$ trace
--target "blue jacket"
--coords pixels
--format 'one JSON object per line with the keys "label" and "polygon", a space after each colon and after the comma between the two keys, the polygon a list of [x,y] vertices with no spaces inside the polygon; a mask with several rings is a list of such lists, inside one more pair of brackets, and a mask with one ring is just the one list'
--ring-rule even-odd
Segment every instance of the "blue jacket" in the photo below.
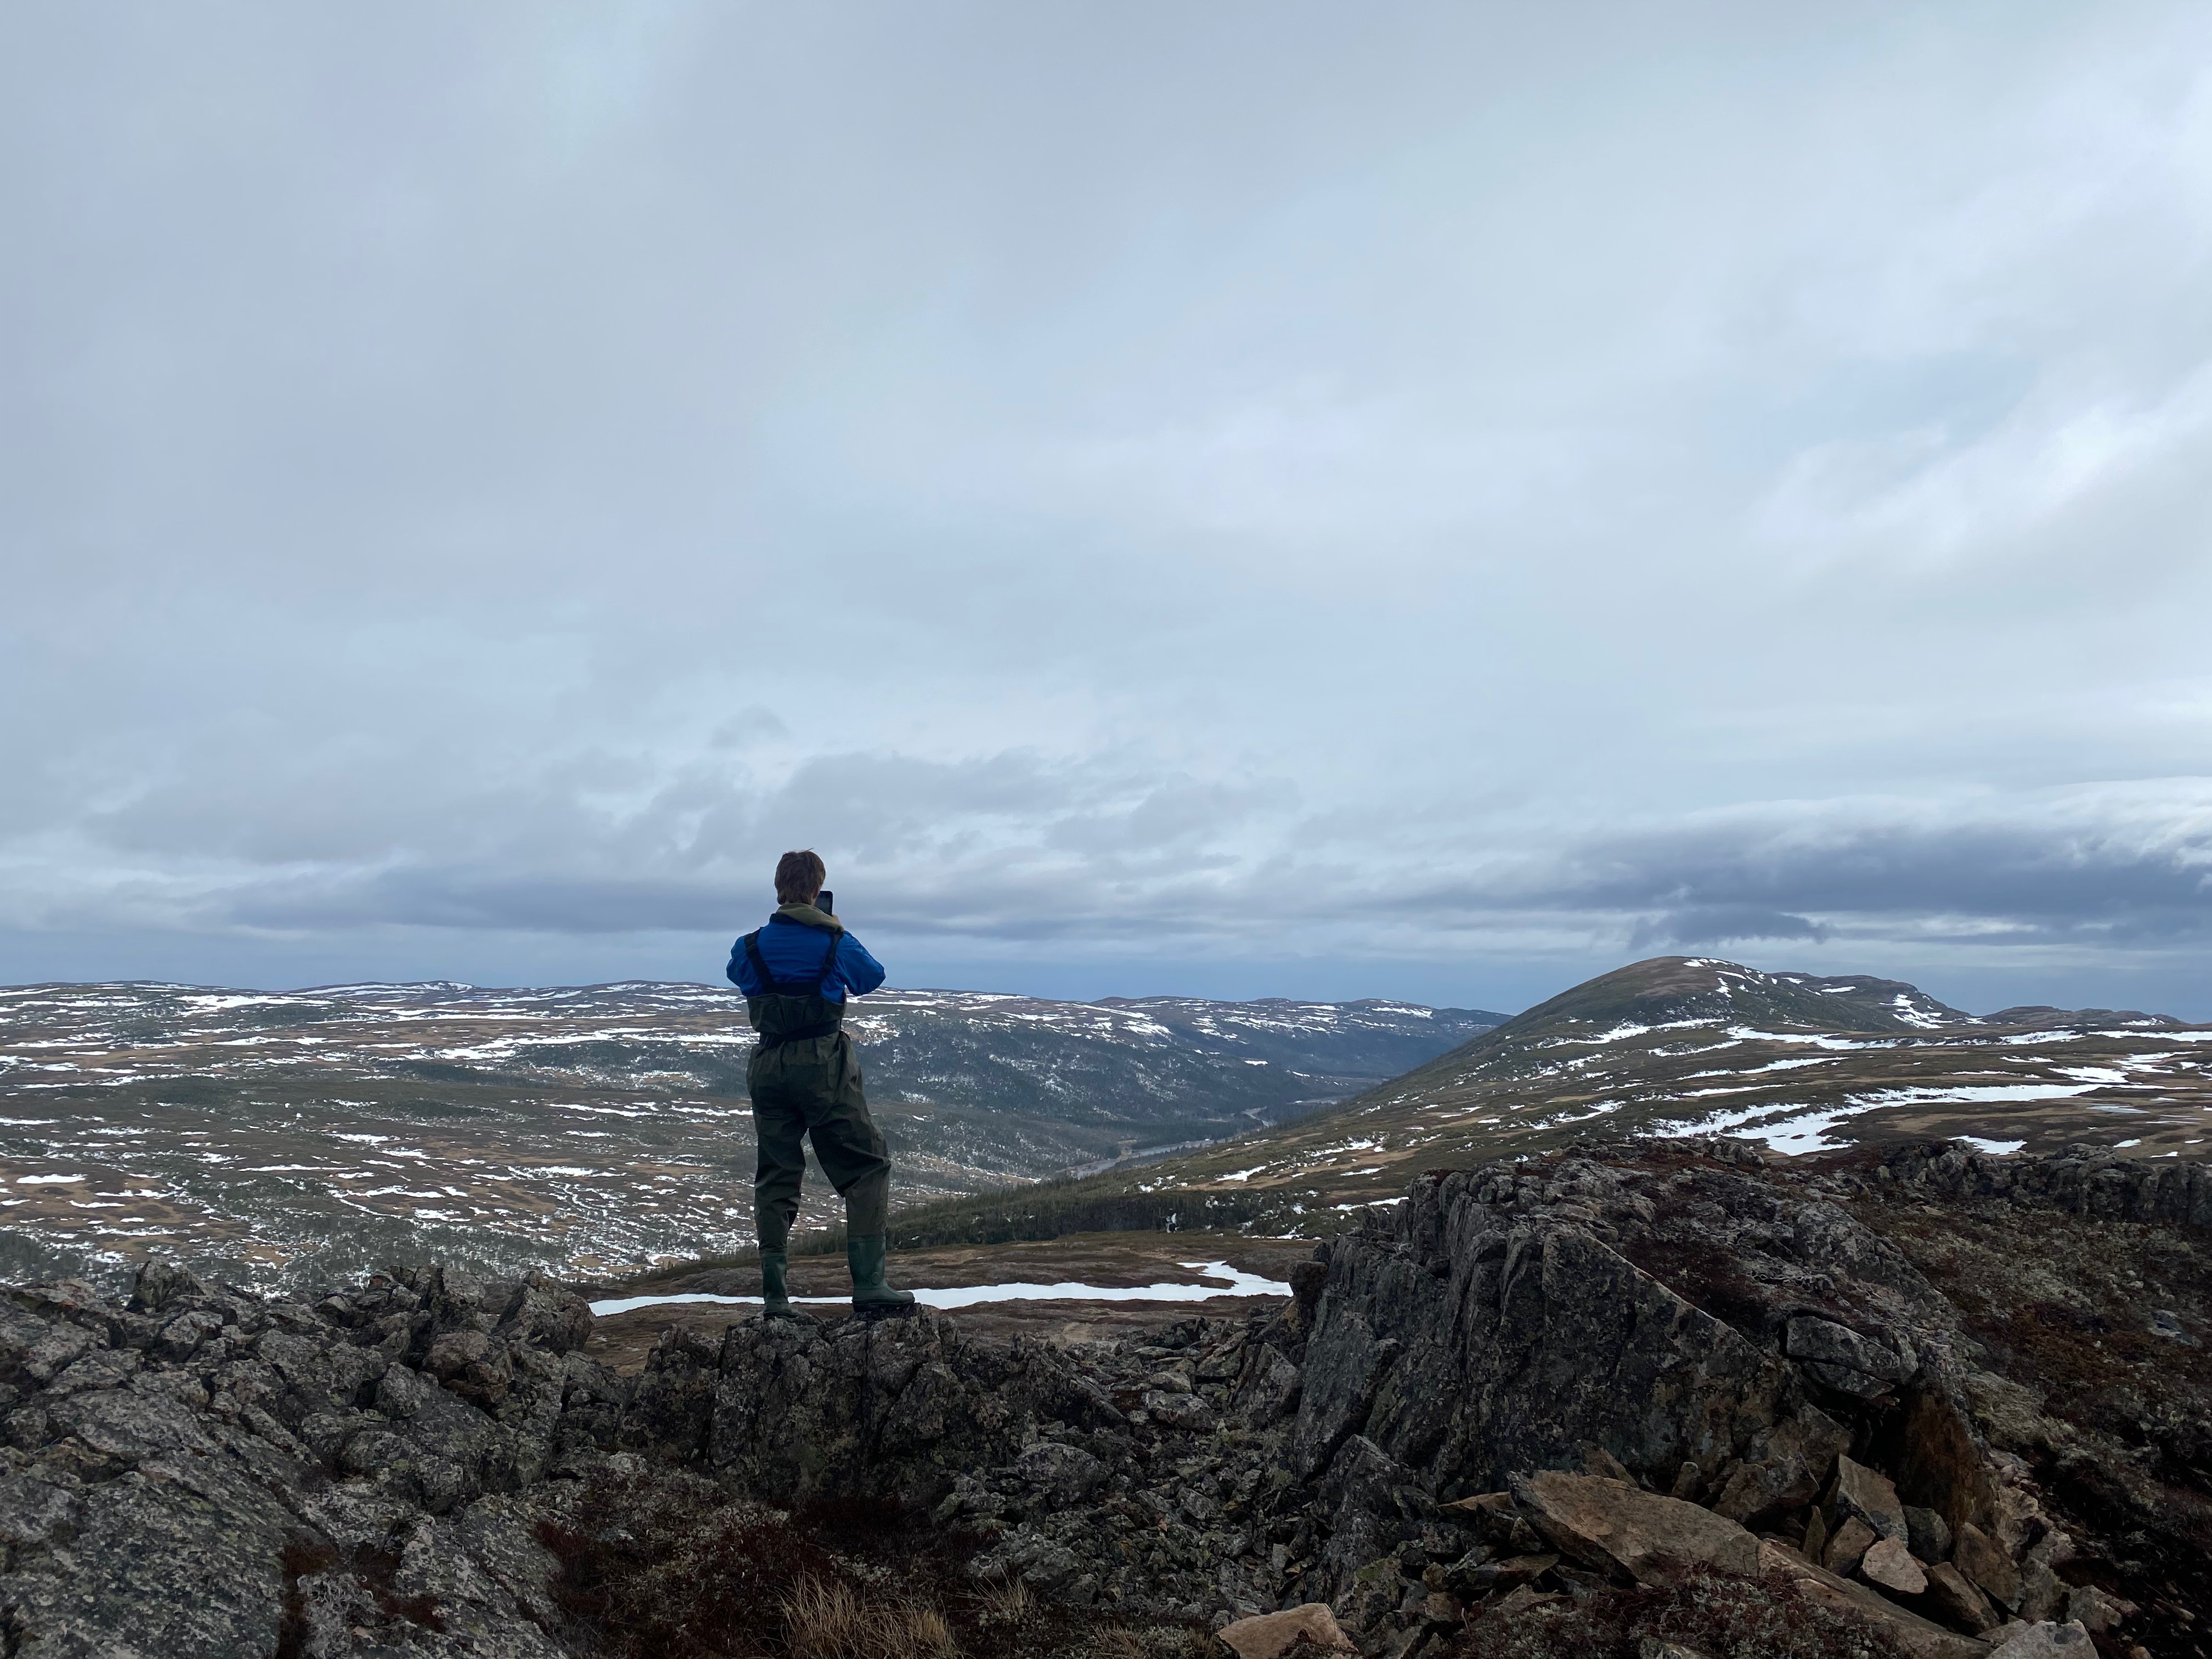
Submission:
{"label": "blue jacket", "polygon": [[[822,968],[830,938],[825,929],[809,925],[780,910],[760,932],[759,950],[772,974],[781,981],[802,982],[810,988]],[[885,969],[850,933],[836,935],[836,969],[820,992],[826,1000],[842,1001],[848,993],[862,995],[880,987],[885,977]],[[765,994],[768,988],[759,984],[741,938],[734,944],[725,974],[748,998]],[[812,914],[811,907],[788,907]]]}

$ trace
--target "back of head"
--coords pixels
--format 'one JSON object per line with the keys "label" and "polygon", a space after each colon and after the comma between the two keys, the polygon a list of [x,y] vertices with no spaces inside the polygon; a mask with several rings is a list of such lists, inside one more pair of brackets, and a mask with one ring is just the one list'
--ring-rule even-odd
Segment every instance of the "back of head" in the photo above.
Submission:
{"label": "back of head", "polygon": [[779,904],[810,903],[818,896],[826,880],[826,867],[822,859],[811,850],[786,852],[778,861],[774,879]]}

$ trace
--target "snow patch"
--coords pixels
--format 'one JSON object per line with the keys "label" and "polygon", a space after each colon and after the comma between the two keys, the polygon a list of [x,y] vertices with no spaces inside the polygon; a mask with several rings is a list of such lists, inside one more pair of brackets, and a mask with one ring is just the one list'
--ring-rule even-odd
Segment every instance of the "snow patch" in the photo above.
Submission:
{"label": "snow patch", "polygon": [[[1176,1264],[1206,1279],[1225,1281],[1221,1285],[1164,1283],[1128,1287],[1103,1287],[1073,1281],[1048,1284],[1020,1282],[943,1289],[919,1288],[913,1292],[918,1304],[936,1309],[956,1309],[996,1302],[1042,1300],[1193,1302],[1223,1297],[1290,1296],[1290,1285],[1240,1271],[1224,1262],[1182,1262]],[[690,1293],[610,1299],[590,1304],[593,1315],[604,1317],[653,1306],[693,1304],[758,1305],[761,1297]],[[847,1303],[848,1297],[792,1297],[794,1304],[830,1304]]]}

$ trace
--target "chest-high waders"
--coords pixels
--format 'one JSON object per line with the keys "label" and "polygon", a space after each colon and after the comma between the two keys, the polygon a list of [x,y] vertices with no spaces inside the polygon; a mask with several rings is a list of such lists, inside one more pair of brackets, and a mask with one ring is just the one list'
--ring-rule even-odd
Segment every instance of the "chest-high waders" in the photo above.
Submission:
{"label": "chest-high waders", "polygon": [[770,971],[759,947],[759,932],[745,936],[743,945],[762,994],[747,998],[747,1013],[760,1039],[748,1065],[748,1083],[756,1124],[757,1154],[754,1194],[767,1316],[791,1317],[786,1279],[788,1236],[799,1207],[805,1167],[804,1142],[811,1139],[817,1161],[846,1206],[846,1227],[855,1310],[907,1306],[914,1298],[884,1282],[890,1165],[886,1145],[868,1115],[854,1045],[842,1027],[843,1002],[823,994],[836,971],[842,929],[832,924],[819,969],[811,979],[780,980]]}

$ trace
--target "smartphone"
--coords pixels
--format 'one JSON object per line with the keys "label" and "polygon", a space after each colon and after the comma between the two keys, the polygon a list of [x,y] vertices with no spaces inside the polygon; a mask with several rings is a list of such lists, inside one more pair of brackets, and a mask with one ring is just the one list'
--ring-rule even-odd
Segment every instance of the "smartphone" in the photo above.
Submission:
{"label": "smartphone", "polygon": [[813,907],[826,915],[834,915],[834,893],[830,890],[824,889],[818,894]]}

